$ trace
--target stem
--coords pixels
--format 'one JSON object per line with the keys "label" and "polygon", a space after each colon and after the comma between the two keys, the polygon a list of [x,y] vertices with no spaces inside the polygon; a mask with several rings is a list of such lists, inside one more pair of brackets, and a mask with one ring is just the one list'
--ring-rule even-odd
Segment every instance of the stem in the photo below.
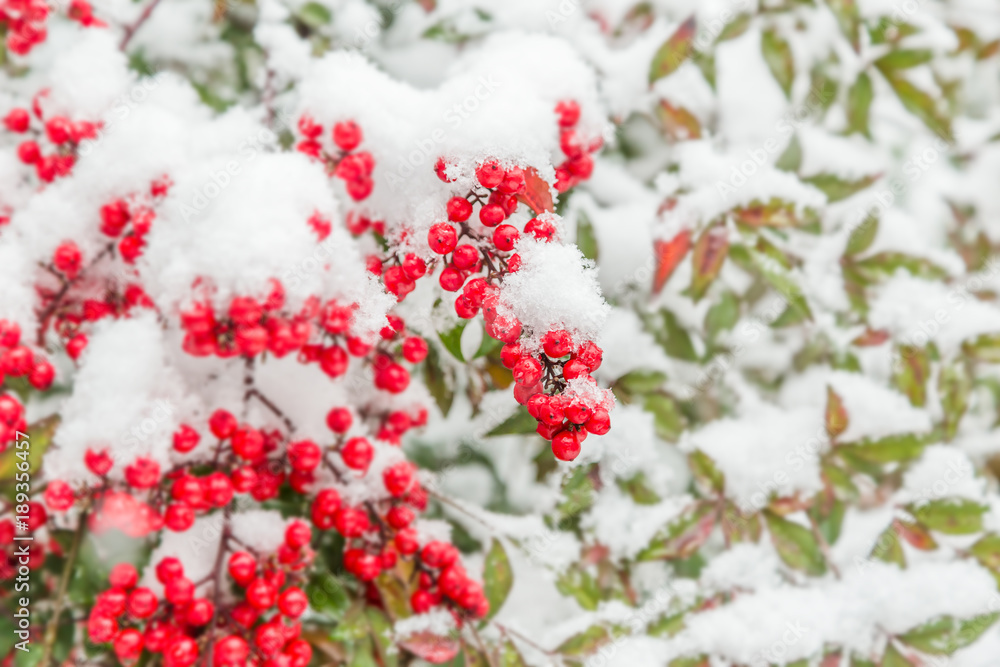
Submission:
{"label": "stem", "polygon": [[230,513],[228,505],[224,510],[224,524],[211,576],[213,583],[213,615],[208,627],[210,635],[204,655],[203,665],[209,665],[215,641],[217,620],[219,616],[219,608],[221,593],[221,572],[227,544],[230,536],[230,527],[229,523]]}
{"label": "stem", "polygon": [[467,626],[470,630],[478,646],[489,665],[489,667],[496,667],[495,661],[493,655],[488,651],[486,646],[478,632],[471,622]]}
{"label": "stem", "polygon": [[58,627],[58,623],[66,597],[69,581],[72,575],[79,549],[86,531],[86,522],[89,512],[89,507],[86,507],[80,515],[79,524],[73,538],[69,553],[61,576],[53,614],[48,623],[45,632],[42,657],[39,663],[40,667],[47,667],[50,661]]}
{"label": "stem", "polygon": [[829,545],[819,530],[818,524],[811,514],[807,513],[809,520],[812,534],[816,540],[827,566],[837,579],[841,579],[841,574],[831,557]]}
{"label": "stem", "polygon": [[135,22],[125,28],[125,34],[119,46],[120,51],[124,51],[134,35],[139,29],[149,18],[155,8],[159,4],[160,0],[152,0],[146,6]]}

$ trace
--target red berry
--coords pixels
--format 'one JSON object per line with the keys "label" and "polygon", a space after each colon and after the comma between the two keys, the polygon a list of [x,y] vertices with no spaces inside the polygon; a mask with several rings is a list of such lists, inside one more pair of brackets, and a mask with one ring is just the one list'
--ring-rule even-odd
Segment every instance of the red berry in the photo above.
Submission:
{"label": "red berry", "polygon": [[138,573],[135,567],[129,563],[119,563],[113,567],[109,575],[109,583],[116,588],[127,589],[133,588],[138,583]]}
{"label": "red berry", "polygon": [[17,152],[18,158],[25,164],[37,164],[41,159],[41,152],[37,143],[32,140],[27,140],[18,145]]}
{"label": "red berry", "polygon": [[463,293],[455,300],[455,311],[458,316],[464,319],[471,319],[478,313],[479,309],[471,299]]}
{"label": "red berry", "polygon": [[[239,457],[249,461],[254,461],[261,457],[264,452],[264,438],[260,431],[249,427],[244,426],[238,428],[232,432],[231,444],[233,452]],[[213,432],[215,430],[214,424],[212,425]],[[235,424],[235,417],[233,421]]]}
{"label": "red berry", "polygon": [[222,439],[226,439],[233,435],[239,425],[236,419],[230,412],[223,409],[218,409],[210,416],[209,423],[210,429],[217,438]]}
{"label": "red berry", "polygon": [[105,475],[111,469],[113,462],[107,449],[97,452],[92,449],[88,448],[84,456],[84,462],[88,469],[96,475],[101,476]]}
{"label": "red berry", "polygon": [[448,219],[453,222],[464,222],[468,220],[472,213],[473,207],[471,203],[463,197],[455,196],[450,199],[447,204],[447,211]]}
{"label": "red berry", "polygon": [[428,242],[432,251],[438,254],[446,254],[450,252],[454,249],[457,242],[457,234],[454,228],[450,224],[444,223],[436,223],[430,229],[428,235]]}
{"label": "red berry", "polygon": [[601,366],[603,355],[601,348],[591,341],[587,341],[581,345],[576,354],[576,358],[587,366],[590,371],[594,371]]}
{"label": "red berry", "polygon": [[150,589],[143,587],[139,587],[134,589],[129,595],[127,603],[127,609],[130,615],[139,619],[143,619],[148,618],[154,614],[158,608],[159,602],[156,596]]}
{"label": "red berry", "polygon": [[290,547],[297,550],[309,544],[312,537],[312,530],[306,523],[300,520],[296,520],[289,523],[285,531],[285,542]]}
{"label": "red berry", "polygon": [[170,530],[176,532],[183,532],[191,528],[195,520],[195,516],[193,508],[185,503],[171,503],[167,508],[164,517],[165,526]]}
{"label": "red berry", "polygon": [[44,494],[45,503],[51,509],[55,511],[64,511],[71,507],[75,499],[74,493],[71,487],[66,482],[57,479],[51,481],[46,487]]}
{"label": "red berry", "polygon": [[302,135],[308,138],[315,139],[321,135],[323,130],[322,126],[316,123],[310,115],[303,115],[298,122],[298,128]]}
{"label": "red berry", "polygon": [[479,254],[476,248],[469,244],[464,244],[456,247],[453,254],[452,263],[455,268],[461,270],[467,270],[473,268],[479,259]]}
{"label": "red berry", "polygon": [[230,635],[223,638],[216,643],[213,649],[213,667],[241,667],[246,664],[249,656],[249,646],[243,638],[235,635]]}
{"label": "red berry", "polygon": [[214,614],[215,610],[213,603],[205,598],[199,598],[192,601],[187,607],[184,615],[186,623],[192,626],[199,627],[206,625],[210,622]]}
{"label": "red berry", "polygon": [[278,607],[282,614],[292,618],[296,618],[302,615],[308,606],[308,600],[306,595],[299,587],[289,587],[280,596],[278,600]]}
{"label": "red berry", "polygon": [[13,108],[4,118],[3,123],[9,131],[16,133],[22,133],[28,130],[30,123],[30,118],[29,113],[26,109],[20,108]]}
{"label": "red berry", "polygon": [[20,326],[15,322],[3,319],[0,319],[0,346],[7,347],[11,347],[15,346],[19,343],[21,334]]}
{"label": "red berry", "polygon": [[523,170],[518,167],[514,167],[506,171],[503,181],[497,186],[497,192],[502,194],[513,195],[524,191],[525,185]]}
{"label": "red berry", "polygon": [[504,224],[499,226],[494,230],[493,237],[493,242],[497,249],[501,251],[512,251],[520,236],[518,230],[511,225]]}
{"label": "red berry", "polygon": [[584,376],[589,374],[590,370],[584,363],[577,359],[570,359],[565,364],[563,368],[563,377],[567,380],[569,380]]}
{"label": "red berry", "polygon": [[458,554],[457,550],[453,545],[439,541],[430,541],[421,551],[421,558],[424,563],[430,567],[435,568],[444,568],[456,562],[458,558]]}
{"label": "red berry", "polygon": [[425,359],[429,350],[427,343],[423,338],[416,336],[405,338],[402,345],[402,353],[404,358],[411,363],[419,363]]}
{"label": "red berry", "polygon": [[591,407],[577,403],[574,403],[567,406],[564,411],[567,419],[575,424],[581,425],[586,423],[591,418],[593,411]]}
{"label": "red berry", "polygon": [[347,408],[339,407],[335,407],[327,414],[326,421],[327,425],[333,432],[341,434],[346,433],[351,427],[353,419],[351,413]]}
{"label": "red berry", "polygon": [[263,578],[257,577],[247,586],[246,593],[246,600],[255,608],[262,611],[270,608],[274,606],[277,600],[277,591],[274,585],[273,585]]}
{"label": "red berry", "polygon": [[482,186],[488,189],[494,188],[502,182],[506,172],[501,168],[496,160],[488,160],[481,164],[475,171],[477,179]]}
{"label": "red berry", "polygon": [[580,115],[580,108],[577,102],[573,100],[565,100],[560,102],[556,105],[555,110],[559,117],[559,123],[560,127],[565,128],[573,127],[579,121]]}
{"label": "red berry", "polygon": [[114,640],[113,647],[116,655],[119,661],[126,663],[132,662],[138,660],[143,648],[143,636],[138,630],[130,628],[120,632]]}
{"label": "red berry", "polygon": [[461,271],[451,266],[448,266],[443,269],[439,279],[439,283],[444,290],[453,292],[457,291],[461,288],[465,278]]}
{"label": "red berry", "polygon": [[426,271],[426,264],[424,260],[415,254],[410,253],[405,256],[402,263],[402,268],[407,277],[414,281],[425,275]]}
{"label": "red berry", "polygon": [[163,653],[164,657],[163,662],[164,667],[190,667],[198,660],[198,646],[194,640],[185,636],[172,638]]}
{"label": "red berry", "polygon": [[498,204],[488,204],[480,208],[479,218],[483,225],[493,227],[501,223],[506,217],[505,210]]}
{"label": "red berry", "polygon": [[608,412],[602,408],[598,408],[594,410],[592,415],[585,425],[587,431],[595,435],[605,435],[610,429],[610,420]]}
{"label": "red berry", "polygon": [[410,599],[412,610],[417,614],[422,614],[428,612],[439,603],[438,597],[426,590],[417,590],[412,595]]}
{"label": "red berry", "polygon": [[196,447],[200,440],[200,434],[190,426],[183,423],[173,435],[173,446],[175,450],[181,453],[186,453],[191,451]]}
{"label": "red berry", "polygon": [[443,157],[439,157],[434,165],[434,169],[436,174],[441,181],[446,182],[451,182],[451,179],[448,178],[446,173],[447,165],[446,161]]}
{"label": "red berry", "polygon": [[230,556],[228,563],[228,571],[233,580],[241,585],[245,585],[251,581],[256,574],[257,564],[256,559],[247,552],[237,551]]}
{"label": "red berry", "polygon": [[414,554],[419,548],[416,531],[411,528],[405,528],[398,531],[394,539],[394,543],[401,555],[408,556]]}
{"label": "red berry", "polygon": [[402,505],[398,505],[391,508],[386,515],[386,521],[392,527],[397,530],[405,528],[411,524],[415,517],[414,511],[407,507]]}
{"label": "red berry", "polygon": [[383,470],[383,481],[386,488],[390,495],[397,498],[404,496],[411,488],[415,480],[413,467],[411,463],[404,461]]}
{"label": "red berry", "polygon": [[341,534],[348,538],[361,537],[370,527],[370,521],[366,511],[355,508],[347,507],[343,507],[336,512],[334,519],[334,525]]}
{"label": "red berry", "polygon": [[516,342],[505,344],[501,349],[501,359],[502,363],[505,368],[512,369],[515,365],[523,356],[523,348],[521,344]]}
{"label": "red berry", "polygon": [[233,483],[226,474],[220,471],[216,471],[206,477],[203,484],[205,498],[213,507],[223,507],[231,501],[235,491]]}
{"label": "red berry", "polygon": [[166,598],[170,603],[178,606],[187,604],[193,600],[194,596],[194,585],[188,578],[180,577],[166,583],[164,586],[164,594]]}
{"label": "red berry", "polygon": [[551,446],[554,456],[558,459],[564,461],[572,461],[578,456],[581,450],[580,442],[574,432],[569,430],[564,430],[557,433],[553,436]]}
{"label": "red berry", "polygon": [[392,393],[401,393],[408,387],[410,380],[409,372],[399,364],[391,363],[376,374],[374,383],[376,387]]}
{"label": "red berry", "polygon": [[77,334],[66,343],[66,351],[69,357],[74,360],[77,360],[83,352],[89,342],[85,334]]}
{"label": "red berry", "polygon": [[570,335],[567,331],[561,329],[547,332],[543,337],[542,342],[543,349],[548,356],[552,358],[560,358],[568,355],[572,350],[572,339]]}
{"label": "red berry", "polygon": [[524,230],[526,234],[530,233],[537,239],[546,242],[551,242],[555,236],[556,228],[554,224],[550,219],[544,218],[534,218],[526,223]]}
{"label": "red berry", "polygon": [[88,635],[93,643],[105,643],[111,641],[114,637],[117,631],[117,621],[113,618],[103,615],[92,615],[88,620]]}
{"label": "red berry", "polygon": [[363,138],[361,128],[353,121],[347,121],[336,123],[333,128],[333,139],[335,144],[342,150],[348,152],[352,151],[361,143]]}
{"label": "red berry", "polygon": [[139,489],[153,488],[158,484],[160,477],[160,465],[155,461],[146,457],[141,457],[136,459],[133,463],[125,468],[125,477],[128,484],[133,487]]}
{"label": "red berry", "polygon": [[53,265],[70,280],[74,279],[79,271],[82,261],[82,254],[77,245],[72,241],[65,241],[56,248],[53,257]]}
{"label": "red berry", "polygon": [[515,382],[520,385],[527,387],[533,386],[542,378],[542,365],[538,360],[532,357],[524,357],[514,365],[512,372]]}
{"label": "red berry", "polygon": [[348,440],[342,448],[340,453],[345,465],[349,468],[363,472],[367,470],[372,460],[374,453],[373,447],[366,438],[356,437]]}
{"label": "red berry", "polygon": [[42,359],[35,361],[28,378],[33,387],[41,391],[48,389],[51,386],[55,376],[55,369],[53,365],[46,360]]}
{"label": "red berry", "polygon": [[311,471],[316,469],[320,465],[322,453],[319,446],[314,442],[310,440],[304,440],[289,444],[287,450],[290,464],[293,469],[300,471]]}

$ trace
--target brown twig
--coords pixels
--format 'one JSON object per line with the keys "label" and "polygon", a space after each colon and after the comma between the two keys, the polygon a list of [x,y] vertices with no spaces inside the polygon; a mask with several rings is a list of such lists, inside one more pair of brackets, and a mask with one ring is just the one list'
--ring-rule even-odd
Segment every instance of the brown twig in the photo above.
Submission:
{"label": "brown twig", "polygon": [[42,667],[48,667],[57,634],[58,623],[64,603],[67,597],[67,592],[69,583],[86,529],[89,507],[85,507],[80,515],[79,524],[75,533],[60,580],[58,591],[55,600],[55,607],[47,625],[45,633],[42,657],[38,664]]}
{"label": "brown twig", "polygon": [[124,51],[135,34],[139,29],[148,19],[161,0],[151,0],[146,6],[136,20],[131,24],[125,27],[125,33],[119,45],[119,50]]}

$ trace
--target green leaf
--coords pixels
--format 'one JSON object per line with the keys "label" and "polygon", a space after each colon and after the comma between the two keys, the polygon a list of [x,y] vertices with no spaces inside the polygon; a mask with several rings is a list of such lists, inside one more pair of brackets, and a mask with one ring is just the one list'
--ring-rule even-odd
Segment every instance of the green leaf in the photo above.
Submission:
{"label": "green leaf", "polygon": [[511,641],[507,640],[503,644],[501,648],[500,663],[500,667],[527,667],[527,665],[517,648]]}
{"label": "green leaf", "polygon": [[663,328],[655,332],[654,336],[667,354],[669,356],[687,361],[697,361],[698,356],[687,330],[682,326],[674,313],[663,308],[660,312],[663,324]]}
{"label": "green leaf", "polygon": [[560,593],[573,597],[583,609],[593,611],[597,609],[601,600],[601,591],[596,579],[578,564],[573,564],[560,574],[556,582],[556,586]]}
{"label": "green leaf", "polygon": [[754,270],[782,295],[789,307],[799,311],[804,317],[812,318],[811,310],[800,289],[788,270],[776,259],[760,251],[742,246],[737,246],[731,252],[735,262],[738,256],[740,262]]}
{"label": "green leaf", "polygon": [[440,357],[435,346],[431,345],[424,366],[425,382],[438,407],[443,415],[447,416],[454,400],[454,392],[452,388],[453,376],[442,368]]}
{"label": "green leaf", "polygon": [[973,340],[964,342],[962,346],[963,352],[975,359],[991,363],[1000,363],[1000,334],[983,334]]}
{"label": "green leaf", "polygon": [[937,102],[935,97],[918,88],[901,75],[883,71],[890,85],[905,108],[920,119],[926,126],[936,134],[950,143],[954,141],[950,120],[938,111]]}
{"label": "green leaf", "polygon": [[764,511],[764,517],[774,546],[783,562],[791,568],[803,571],[812,576],[818,576],[826,573],[826,565],[820,548],[814,536],[810,530],[800,525],[787,520],[769,511]]}
{"label": "green leaf", "polygon": [[297,17],[308,26],[315,29],[331,23],[332,15],[327,7],[316,2],[308,2],[299,9],[297,13]]}
{"label": "green leaf", "polygon": [[913,434],[904,434],[889,436],[875,440],[865,440],[857,443],[842,445],[836,451],[865,462],[876,464],[882,464],[909,461],[918,458],[922,453],[926,444],[924,440]]}
{"label": "green leaf", "polygon": [[571,637],[562,643],[556,650],[557,653],[568,655],[587,655],[594,652],[611,639],[610,635],[606,628],[594,625],[585,631]]}
{"label": "green leaf", "polygon": [[794,135],[786,148],[776,162],[775,167],[780,170],[794,173],[798,171],[801,165],[802,159],[802,151],[801,144],[798,139],[797,135]]}
{"label": "green leaf", "polygon": [[639,553],[636,560],[640,561],[661,560],[677,560],[687,558],[696,552],[710,536],[716,520],[716,509],[711,503],[700,502],[687,509],[681,516],[670,523],[653,538],[648,546]]}
{"label": "green leaf", "polygon": [[982,530],[982,517],[988,508],[973,501],[962,498],[948,498],[935,500],[919,505],[910,505],[906,508],[917,520],[928,528],[942,533],[959,535],[972,534]]}
{"label": "green leaf", "polygon": [[[51,415],[30,425],[27,430],[27,448],[18,448],[14,442],[10,443],[7,449],[0,454],[0,487],[10,486],[10,491],[14,489],[12,483],[17,472],[17,464],[25,459],[28,463],[28,475],[37,471],[47,450],[51,444],[52,438],[60,422],[60,415]],[[19,442],[25,442],[24,438],[19,438]],[[17,454],[26,455],[26,459]]]}
{"label": "green leaf", "polygon": [[727,23],[716,39],[716,44],[736,38],[745,33],[749,27],[754,15],[747,13],[742,13]]}
{"label": "green leaf", "polygon": [[650,85],[675,71],[691,54],[693,50],[693,41],[696,30],[696,21],[693,14],[668,38],[655,54],[650,67],[649,78]]}
{"label": "green leaf", "polygon": [[688,465],[695,480],[702,486],[713,493],[717,494],[723,491],[725,483],[725,477],[723,473],[719,471],[713,460],[706,454],[701,451],[696,449],[689,454],[688,459]]}
{"label": "green leaf", "polygon": [[916,628],[899,637],[900,641],[924,653],[935,655],[950,655],[959,649],[969,645],[977,639],[1000,618],[1000,611],[961,621],[951,617],[944,617],[932,621]]}
{"label": "green leaf", "polygon": [[803,179],[805,183],[809,183],[826,194],[829,203],[840,201],[853,195],[868,187],[878,179],[880,175],[871,175],[852,181],[844,180],[833,174],[819,174]]}
{"label": "green leaf", "polygon": [[912,346],[899,346],[899,352],[901,363],[893,376],[894,383],[908,398],[914,406],[922,407],[926,401],[926,387],[931,371],[930,367],[931,363],[930,356],[926,349]]}
{"label": "green leaf", "polygon": [[888,76],[892,76],[891,71],[910,68],[929,62],[933,56],[932,51],[925,49],[899,49],[891,52],[875,61],[876,67]]}
{"label": "green leaf", "polygon": [[461,348],[461,339],[462,335],[469,321],[463,321],[449,331],[439,333],[439,337],[443,345],[452,355],[457,360],[463,362],[465,361]]}
{"label": "green leaf", "polygon": [[879,227],[879,218],[875,217],[874,214],[869,214],[864,220],[853,229],[850,236],[845,250],[845,254],[850,255],[856,255],[862,253],[869,248],[874,241],[877,235]]}
{"label": "green leaf", "polygon": [[772,74],[787,97],[790,97],[791,89],[795,73],[794,63],[790,46],[773,28],[763,32],[761,44],[763,56]]}
{"label": "green leaf", "polygon": [[628,394],[645,394],[656,390],[660,388],[666,380],[666,376],[662,373],[657,371],[637,371],[630,372],[618,379],[615,386],[621,386]]}
{"label": "green leaf", "polygon": [[720,332],[732,329],[738,321],[740,310],[739,300],[733,293],[727,291],[720,296],[718,302],[711,307],[706,314],[704,326],[710,338],[715,338]]}
{"label": "green leaf", "polygon": [[643,408],[654,415],[654,424],[657,434],[660,438],[669,442],[677,442],[686,425],[686,421],[677,404],[672,398],[663,394],[653,393],[646,396],[643,403]]}
{"label": "green leaf", "polygon": [[497,539],[493,539],[485,560],[483,573],[484,591],[490,606],[489,612],[483,620],[487,621],[499,611],[509,594],[513,584],[513,572],[506,552],[501,542]]}
{"label": "green leaf", "polygon": [[847,99],[848,133],[860,133],[867,137],[870,137],[869,122],[870,109],[874,94],[871,80],[867,73],[862,72],[848,91]]}
{"label": "green leaf", "polygon": [[366,607],[366,612],[371,630],[371,635],[378,657],[378,664],[384,667],[397,667],[399,663],[398,652],[392,639],[392,624],[384,612],[374,607]]}
{"label": "green leaf", "polygon": [[627,479],[616,478],[617,485],[630,496],[635,503],[639,505],[654,505],[661,501],[661,498],[653,491],[648,486],[644,473],[640,472]]}
{"label": "green leaf", "polygon": [[346,612],[350,605],[350,595],[338,578],[329,572],[317,572],[311,576],[306,590],[309,601],[310,607],[331,619],[338,619]]}
{"label": "green leaf", "polygon": [[598,244],[593,225],[588,217],[581,211],[579,214],[577,224],[577,236],[576,243],[580,250],[587,259],[594,260],[598,260]]}
{"label": "green leaf", "polygon": [[837,20],[839,26],[842,32],[851,44],[853,49],[857,52],[860,46],[860,35],[861,19],[856,0],[827,0],[827,4],[830,8]]}
{"label": "green leaf", "polygon": [[869,557],[890,563],[895,563],[901,568],[906,568],[906,563],[905,556],[901,541],[898,534],[894,529],[894,525],[890,525],[880,536],[870,552]]}
{"label": "green leaf", "polygon": [[972,382],[965,367],[961,365],[943,367],[939,376],[938,387],[944,420],[943,426],[945,440],[950,441],[955,437],[960,422],[968,407],[968,401]]}
{"label": "green leaf", "polygon": [[493,437],[507,435],[514,435],[535,433],[539,422],[532,417],[524,406],[519,406],[513,415],[487,433],[485,437]]}
{"label": "green leaf", "polygon": [[995,571],[1000,571],[1000,535],[994,534],[987,534],[979,540],[969,549],[969,553],[973,556],[984,566]]}

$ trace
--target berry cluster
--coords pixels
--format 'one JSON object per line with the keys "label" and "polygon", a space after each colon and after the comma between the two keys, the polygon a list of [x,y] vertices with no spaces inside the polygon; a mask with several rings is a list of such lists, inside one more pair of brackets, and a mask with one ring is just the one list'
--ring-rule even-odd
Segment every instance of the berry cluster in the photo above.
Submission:
{"label": "berry cluster", "polygon": [[[17,152],[18,157],[25,165],[33,165],[37,176],[41,181],[49,183],[70,173],[75,163],[77,146],[81,141],[96,137],[100,124],[87,121],[73,121],[63,116],[54,116],[45,120],[40,100],[41,96],[36,98],[32,111],[22,108],[14,108],[2,119],[8,131],[19,134],[27,134],[33,137],[24,140],[18,145]],[[43,146],[47,141],[51,146],[51,152],[47,154],[43,153]],[[38,123],[33,123],[32,118],[36,119]]]}
{"label": "berry cluster", "polygon": [[298,122],[298,129],[303,138],[297,145],[297,150],[324,163],[329,173],[343,180],[348,194],[354,201],[362,201],[370,195],[374,186],[372,175],[375,165],[374,157],[367,151],[353,152],[362,143],[363,135],[360,126],[353,121],[335,122],[330,133],[333,146],[324,145],[324,127],[308,115],[302,115]]}
{"label": "berry cluster", "polygon": [[[55,375],[55,368],[45,357],[32,351],[29,347],[21,343],[21,330],[17,323],[0,319],[0,385],[4,383],[5,376],[26,378],[30,385],[40,391],[44,391],[52,385]],[[18,431],[25,432],[27,428],[23,406],[14,394],[0,394],[0,451],[6,449],[8,443],[14,440]]]}
{"label": "berry cluster", "polygon": [[142,253],[145,243],[145,239],[156,217],[155,206],[165,197],[171,184],[166,177],[151,182],[148,193],[137,193],[128,198],[117,198],[101,207],[100,213],[101,221],[101,233],[113,239],[118,239],[117,249],[125,263],[133,264]]}
{"label": "berry cluster", "polygon": [[[501,350],[502,363],[511,370],[516,383],[515,398],[527,407],[529,414],[538,421],[537,433],[552,443],[553,454],[560,460],[569,461],[575,459],[581,451],[581,444],[589,433],[603,435],[610,430],[609,406],[611,401],[604,391],[599,389],[590,374],[601,365],[603,352],[594,342],[587,341],[574,350],[572,336],[565,329],[547,332],[542,340],[542,352],[535,354],[526,353],[520,342],[507,343]],[[566,391],[570,386],[574,382],[574,391]],[[584,391],[578,391],[582,383]]]}
{"label": "berry cluster", "polygon": [[[0,27],[6,35],[6,48],[19,55],[25,55],[35,46],[45,41],[47,34],[45,22],[49,13],[49,6],[42,0],[3,0],[0,4]],[[85,0],[72,0],[67,11],[67,16],[86,27],[105,26],[103,22],[93,16],[91,5]]]}
{"label": "berry cluster", "polygon": [[580,106],[574,101],[568,100],[559,103],[556,108],[560,130],[560,147],[567,159],[556,168],[556,181],[554,186],[558,192],[563,193],[574,187],[591,176],[594,164],[591,155],[600,150],[604,141],[599,137],[586,144],[575,128],[579,121],[581,113]]}

